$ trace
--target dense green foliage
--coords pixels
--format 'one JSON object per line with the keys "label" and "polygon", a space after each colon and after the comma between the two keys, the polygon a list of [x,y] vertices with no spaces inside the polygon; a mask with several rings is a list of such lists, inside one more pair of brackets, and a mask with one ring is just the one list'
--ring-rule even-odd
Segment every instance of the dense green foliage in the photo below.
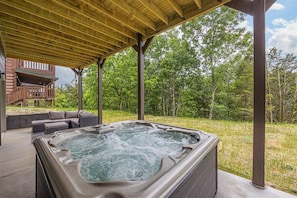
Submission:
{"label": "dense green foliage", "polygon": [[[238,24],[245,20],[242,14],[226,7],[222,7],[204,16],[195,19],[183,25],[155,37],[145,55],[145,114],[169,116],[192,117],[200,117],[212,119],[239,120],[252,120],[253,114],[253,41],[252,34]],[[296,123],[297,77],[296,71],[297,67],[296,58],[293,54],[285,54],[273,47],[268,53],[267,60],[267,115],[267,121]],[[106,59],[103,69],[103,109],[120,110],[134,113],[137,112],[137,53],[131,48]],[[85,71],[83,80],[84,92],[84,109],[97,109],[97,65],[92,65]],[[62,89],[58,94],[56,105],[65,105],[65,97],[68,101],[72,98],[66,95],[69,90],[62,93]],[[59,93],[66,94],[62,98]]]}
{"label": "dense green foliage", "polygon": [[56,97],[55,98],[55,106],[58,108],[67,108],[76,107],[78,106],[78,102],[77,97],[78,99],[77,82],[73,87],[71,84],[67,84],[63,86],[59,87],[58,86],[55,90]]}

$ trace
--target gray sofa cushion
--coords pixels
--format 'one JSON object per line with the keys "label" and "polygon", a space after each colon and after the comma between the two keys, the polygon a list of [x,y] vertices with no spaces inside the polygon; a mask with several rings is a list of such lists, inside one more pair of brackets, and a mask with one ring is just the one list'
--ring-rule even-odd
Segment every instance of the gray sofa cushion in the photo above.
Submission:
{"label": "gray sofa cushion", "polygon": [[66,120],[68,118],[78,118],[78,111],[67,111],[65,112],[65,116]]}
{"label": "gray sofa cushion", "polygon": [[49,119],[51,120],[60,119],[64,119],[65,117],[65,112],[49,112]]}
{"label": "gray sofa cushion", "polygon": [[32,121],[32,125],[41,123],[42,124],[46,123],[47,122],[54,122],[52,120],[46,119],[44,120],[36,120]]}
{"label": "gray sofa cushion", "polygon": [[82,112],[84,113],[80,113],[79,116],[80,117],[89,117],[94,116],[94,114],[90,112]]}
{"label": "gray sofa cushion", "polygon": [[79,122],[80,122],[79,118],[71,118],[69,119],[70,123],[69,121],[69,127],[72,128],[77,128],[81,125],[80,124]]}
{"label": "gray sofa cushion", "polygon": [[68,129],[69,124],[66,122],[53,122],[49,123],[46,123],[44,124],[45,128],[44,134],[47,134],[55,132],[55,131],[64,130]]}
{"label": "gray sofa cushion", "polygon": [[79,120],[80,124],[79,122],[80,127],[83,127],[97,125],[98,123],[98,116],[96,116],[92,115],[94,116],[80,117],[80,122]]}

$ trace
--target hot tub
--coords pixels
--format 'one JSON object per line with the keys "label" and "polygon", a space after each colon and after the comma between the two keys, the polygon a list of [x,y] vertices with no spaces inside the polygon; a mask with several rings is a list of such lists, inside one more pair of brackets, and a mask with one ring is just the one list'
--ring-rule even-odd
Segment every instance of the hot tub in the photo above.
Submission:
{"label": "hot tub", "polygon": [[95,197],[120,198],[129,197],[133,198],[156,197],[174,197],[178,198],[185,197],[197,197],[206,198],[215,196],[217,189],[217,144],[219,140],[216,136],[201,131],[142,121],[126,121],[109,124],[61,131],[52,134],[43,136],[33,141],[36,149],[36,197]]}

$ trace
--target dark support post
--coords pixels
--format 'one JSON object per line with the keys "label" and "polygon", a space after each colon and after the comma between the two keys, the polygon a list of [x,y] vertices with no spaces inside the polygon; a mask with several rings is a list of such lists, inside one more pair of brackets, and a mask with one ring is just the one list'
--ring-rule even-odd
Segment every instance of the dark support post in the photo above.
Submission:
{"label": "dark support post", "polygon": [[78,77],[78,109],[81,110],[82,110],[82,99],[83,95],[82,84],[82,76],[83,68],[78,68],[80,69],[75,70],[77,69],[72,69]]}
{"label": "dark support post", "polygon": [[103,66],[105,62],[105,59],[101,59],[99,58],[97,63],[98,67],[98,124],[102,124],[102,108],[103,110],[102,105],[102,72]]}
{"label": "dark support post", "polygon": [[6,126],[6,58],[4,54],[4,51],[1,39],[1,36],[0,39],[0,147],[2,143],[1,142],[2,137],[1,134],[2,132],[6,131],[7,127]]}
{"label": "dark support post", "polygon": [[78,104],[79,110],[82,110],[83,109],[82,100],[83,96],[82,81],[82,75],[83,69],[78,69],[78,75],[79,73],[78,78],[78,93],[79,99]]}
{"label": "dark support post", "polygon": [[265,66],[266,62],[265,55],[265,12],[266,8],[265,4],[265,0],[253,0],[253,11],[254,33],[254,120],[253,159],[253,176],[252,181],[253,185],[264,189],[265,183],[264,177],[265,175],[264,163],[265,157],[264,152],[265,154]]}
{"label": "dark support post", "polygon": [[143,49],[144,43],[142,40],[142,35],[140,34],[138,34],[138,120],[144,120],[144,54]]}
{"label": "dark support post", "polygon": [[152,41],[154,37],[149,38],[145,41],[147,42],[142,41],[142,35],[140,34],[138,34],[138,44],[133,46],[133,47],[138,54],[138,120],[144,120],[144,54],[147,49]]}

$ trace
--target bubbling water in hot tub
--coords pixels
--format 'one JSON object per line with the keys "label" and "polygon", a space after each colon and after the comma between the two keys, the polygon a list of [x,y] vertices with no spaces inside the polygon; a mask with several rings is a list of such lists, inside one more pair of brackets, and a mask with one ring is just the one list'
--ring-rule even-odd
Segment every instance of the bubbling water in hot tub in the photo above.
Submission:
{"label": "bubbling water in hot tub", "polygon": [[148,179],[153,176],[159,171],[161,164],[161,159],[168,156],[175,157],[179,155],[183,151],[184,145],[194,144],[198,143],[199,139],[195,133],[195,135],[176,131],[168,131],[147,125],[134,123],[132,124],[122,124],[114,128],[112,132],[95,134],[97,133],[89,133],[75,136],[61,142],[56,146],[69,150],[73,159],[80,161],[80,173],[88,182],[109,181],[136,181]]}

